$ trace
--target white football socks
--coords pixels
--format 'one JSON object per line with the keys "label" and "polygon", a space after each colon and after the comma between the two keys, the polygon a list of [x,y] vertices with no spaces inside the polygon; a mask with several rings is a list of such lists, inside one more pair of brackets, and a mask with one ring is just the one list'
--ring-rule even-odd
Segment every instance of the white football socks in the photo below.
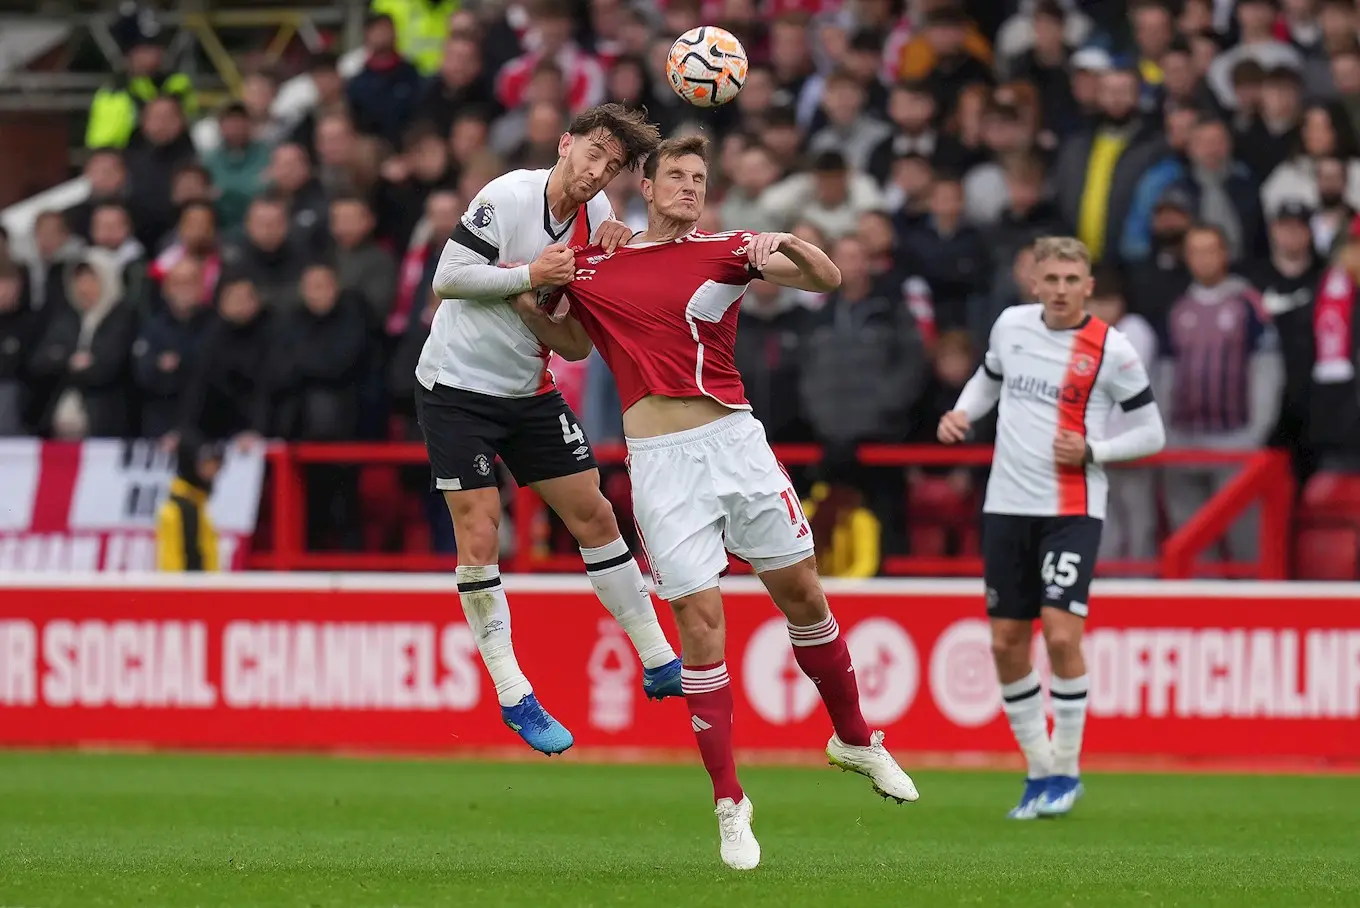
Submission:
{"label": "white football socks", "polygon": [[455,571],[460,600],[467,621],[474,634],[477,646],[487,670],[491,677],[501,706],[513,706],[533,690],[520,668],[513,651],[509,605],[501,580],[498,566],[465,566],[460,564]]}
{"label": "white football socks", "polygon": [[1050,690],[1054,714],[1053,743],[1053,774],[1075,777],[1079,775],[1079,760],[1086,716],[1088,695],[1088,675],[1083,675],[1077,678],[1065,679],[1055,676],[1051,679]]}
{"label": "white football socks", "polygon": [[599,600],[618,622],[632,642],[644,667],[649,669],[665,665],[677,658],[660,627],[650,595],[637,563],[624,540],[620,537],[601,547],[580,549],[590,581]]}
{"label": "white football socks", "polygon": [[1027,761],[1027,777],[1033,779],[1046,778],[1053,773],[1053,746],[1050,741],[1041,693],[1040,681],[1037,673],[1032,670],[1026,677],[1011,683],[1001,685],[1004,709],[1015,737]]}

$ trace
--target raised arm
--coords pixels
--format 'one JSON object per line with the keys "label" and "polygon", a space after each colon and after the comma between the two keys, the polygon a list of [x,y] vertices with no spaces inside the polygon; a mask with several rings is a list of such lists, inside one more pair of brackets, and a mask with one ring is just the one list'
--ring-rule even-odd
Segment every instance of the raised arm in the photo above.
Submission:
{"label": "raised arm", "polygon": [[830,292],[840,286],[841,276],[837,267],[821,249],[788,233],[764,233],[754,235],[749,243],[748,256],[751,267],[759,272],[763,279],[781,286],[816,292]]}

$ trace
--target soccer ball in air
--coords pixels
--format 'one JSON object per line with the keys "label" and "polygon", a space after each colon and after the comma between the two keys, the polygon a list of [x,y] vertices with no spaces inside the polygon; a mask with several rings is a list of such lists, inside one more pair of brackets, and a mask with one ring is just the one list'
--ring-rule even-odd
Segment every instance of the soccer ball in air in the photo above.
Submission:
{"label": "soccer ball in air", "polygon": [[744,49],[736,37],[726,30],[713,26],[700,26],[681,35],[672,46],[667,63],[667,76],[671,86],[679,96],[689,103],[699,107],[717,107],[731,101],[740,91],[747,77],[748,59]]}

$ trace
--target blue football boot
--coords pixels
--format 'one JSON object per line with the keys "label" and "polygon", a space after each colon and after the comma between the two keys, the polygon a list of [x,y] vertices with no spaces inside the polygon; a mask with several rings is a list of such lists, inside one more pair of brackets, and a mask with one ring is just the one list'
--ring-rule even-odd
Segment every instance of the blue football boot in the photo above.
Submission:
{"label": "blue football boot", "polygon": [[646,697],[650,700],[661,700],[668,697],[683,696],[682,682],[681,678],[682,662],[677,658],[668,663],[651,669],[644,668],[642,685]]}
{"label": "blue football boot", "polygon": [[501,707],[503,722],[533,749],[550,756],[562,753],[573,745],[574,740],[570,732],[541,706],[534,694],[529,693],[513,706]]}
{"label": "blue football boot", "polygon": [[1038,818],[1037,810],[1047,789],[1049,782],[1049,778],[1027,778],[1025,784],[1022,795],[1017,805],[1009,811],[1008,817],[1012,819],[1028,820]]}
{"label": "blue football boot", "polygon": [[1057,817],[1070,813],[1078,799],[1084,794],[1084,788],[1079,778],[1074,776],[1055,776],[1048,778],[1046,788],[1036,808],[1037,816],[1042,817]]}

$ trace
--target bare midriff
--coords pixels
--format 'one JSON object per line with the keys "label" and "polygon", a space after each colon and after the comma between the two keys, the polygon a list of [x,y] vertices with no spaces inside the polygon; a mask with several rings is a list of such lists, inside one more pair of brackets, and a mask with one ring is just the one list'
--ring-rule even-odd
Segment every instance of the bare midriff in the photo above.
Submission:
{"label": "bare midriff", "polygon": [[708,424],[737,412],[709,397],[695,397],[679,398],[656,395],[650,395],[634,403],[623,415],[624,431],[628,438],[648,438],[691,430]]}

